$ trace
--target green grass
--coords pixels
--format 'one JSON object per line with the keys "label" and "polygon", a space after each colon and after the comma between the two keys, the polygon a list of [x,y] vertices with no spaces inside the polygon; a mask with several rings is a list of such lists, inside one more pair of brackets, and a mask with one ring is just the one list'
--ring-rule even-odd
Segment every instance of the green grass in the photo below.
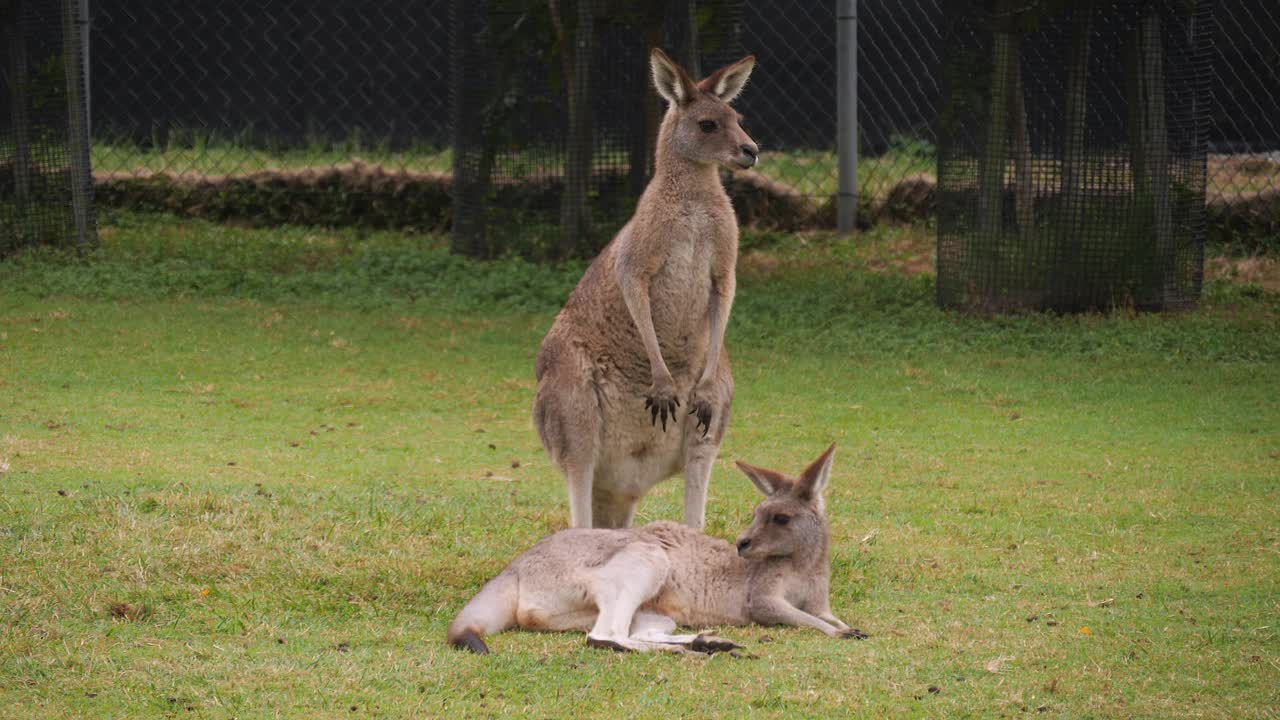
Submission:
{"label": "green grass", "polygon": [[[927,141],[898,135],[885,152],[875,155],[860,154],[858,161],[858,189],[860,194],[880,200],[902,179],[916,173],[935,174],[937,165],[935,148]],[[817,197],[832,197],[838,193],[838,159],[834,150],[812,150],[770,151],[766,149],[762,154],[761,162],[756,171],[794,188],[802,194]]]}
{"label": "green grass", "polygon": [[[722,628],[719,633],[745,642],[760,659],[623,656],[585,649],[578,634],[504,633],[484,659],[445,649],[441,637],[452,614],[517,552],[568,521],[562,482],[541,451],[529,420],[535,347],[582,266],[541,267],[511,259],[483,265],[447,257],[438,238],[292,228],[249,230],[167,219],[108,216],[101,249],[79,256],[40,250],[0,264],[0,717],[578,717],[1012,717],[1252,717],[1275,715],[1280,657],[1280,296],[1213,282],[1200,311],[1176,316],[962,318],[933,309],[931,277],[868,271],[897,250],[901,231],[886,228],[853,241],[786,238],[744,260],[729,341],[737,377],[734,419],[713,475],[708,532],[732,538],[747,521],[755,492],[733,459],[795,471],[833,440],[839,444],[830,498],[835,613],[872,635],[866,642],[836,641],[803,629]],[[679,517],[679,481],[664,484],[641,504],[641,521]]]}

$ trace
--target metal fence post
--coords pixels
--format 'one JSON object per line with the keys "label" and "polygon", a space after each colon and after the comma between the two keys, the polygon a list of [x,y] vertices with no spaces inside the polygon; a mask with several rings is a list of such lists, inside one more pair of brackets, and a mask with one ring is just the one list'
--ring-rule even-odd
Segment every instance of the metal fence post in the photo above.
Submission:
{"label": "metal fence post", "polygon": [[857,110],[857,0],[837,0],[838,43],[837,48],[837,116],[838,188],[837,229],[840,234],[849,234],[855,227],[858,203],[857,174],[858,141]]}

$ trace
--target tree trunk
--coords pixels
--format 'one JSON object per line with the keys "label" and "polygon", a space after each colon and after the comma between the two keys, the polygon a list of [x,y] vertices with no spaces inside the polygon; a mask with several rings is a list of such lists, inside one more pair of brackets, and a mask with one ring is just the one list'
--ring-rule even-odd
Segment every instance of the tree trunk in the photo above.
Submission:
{"label": "tree trunk", "polygon": [[1093,8],[1091,0],[1082,3],[1073,10],[1070,55],[1068,59],[1064,105],[1064,130],[1061,183],[1056,212],[1056,243],[1054,268],[1052,282],[1060,305],[1072,291],[1079,279],[1080,233],[1076,231],[1084,217],[1083,192],[1091,22]]}
{"label": "tree trunk", "polygon": [[[639,73],[635,97],[636,106],[642,110],[633,117],[633,134],[629,151],[629,165],[628,186],[631,193],[638,196],[644,190],[652,171],[657,131],[662,118],[662,106],[652,84],[651,74],[648,69],[648,57],[646,51],[644,72]],[[663,12],[657,12],[645,17],[645,50],[663,45]]]}
{"label": "tree trunk", "polygon": [[457,254],[480,258],[490,257],[492,253],[487,234],[487,206],[493,162],[493,148],[485,130],[485,98],[479,89],[487,86],[492,65],[478,38],[484,25],[483,6],[473,0],[454,0],[450,4],[451,21],[453,25],[451,34],[457,45],[451,48],[451,73],[452,139],[453,217],[450,250]]}
{"label": "tree trunk", "polygon": [[700,46],[697,19],[697,0],[685,0],[683,9],[685,16],[683,24],[684,34],[681,50],[682,56],[681,63],[693,79],[701,79],[702,75],[700,67]]}
{"label": "tree trunk", "polygon": [[990,100],[988,111],[988,123],[983,155],[980,159],[979,185],[980,229],[990,244],[998,243],[1002,225],[1003,187],[1006,170],[1007,144],[1008,138],[1007,125],[1009,110],[1011,56],[1014,49],[1014,35],[997,29],[994,35]]}
{"label": "tree trunk", "polygon": [[[1174,256],[1171,200],[1170,196],[1168,135],[1165,114],[1164,56],[1160,16],[1153,11],[1140,20],[1134,36],[1127,88],[1130,92],[1128,100],[1130,120],[1131,162],[1137,211],[1148,215],[1154,242],[1152,262],[1156,272],[1161,304],[1175,299],[1175,275],[1172,266]],[[1136,242],[1147,242],[1146,238],[1132,238]],[[1139,223],[1137,227],[1147,227],[1147,223]]]}
{"label": "tree trunk", "polygon": [[91,218],[91,199],[92,185],[89,152],[87,89],[84,85],[83,46],[80,33],[87,30],[81,27],[80,0],[62,0],[63,56],[68,118],[68,150],[70,170],[70,192],[77,244],[86,245],[94,242],[95,234]]}
{"label": "tree trunk", "polygon": [[1034,210],[1034,187],[1031,163],[1031,151],[1027,123],[1023,77],[1021,66],[1020,37],[1014,36],[1011,42],[1011,51],[1008,58],[1010,95],[1009,104],[1009,118],[1014,171],[1015,217],[1019,236],[1025,247],[1030,242],[1035,223]]}
{"label": "tree trunk", "polygon": [[[1072,40],[1066,82],[1064,105],[1065,109],[1063,159],[1061,183],[1061,200],[1067,213],[1076,212],[1081,198],[1086,125],[1089,49],[1089,37],[1091,30],[1091,3],[1082,3],[1075,11],[1072,27]],[[1075,216],[1065,216],[1068,222],[1078,220]]]}
{"label": "tree trunk", "polygon": [[31,188],[31,165],[29,99],[29,71],[22,22],[22,0],[11,0],[8,4],[5,31],[8,48],[10,74],[8,80],[14,148],[13,167],[17,213],[25,212],[29,201]]}
{"label": "tree trunk", "polygon": [[578,0],[576,8],[576,26],[571,34],[567,29],[561,3],[557,0],[550,0],[552,18],[560,44],[568,108],[568,122],[564,182],[560,208],[562,255],[585,254],[591,251],[592,229],[591,214],[587,199],[593,161],[593,136],[591,124],[591,69],[593,58],[593,0]]}

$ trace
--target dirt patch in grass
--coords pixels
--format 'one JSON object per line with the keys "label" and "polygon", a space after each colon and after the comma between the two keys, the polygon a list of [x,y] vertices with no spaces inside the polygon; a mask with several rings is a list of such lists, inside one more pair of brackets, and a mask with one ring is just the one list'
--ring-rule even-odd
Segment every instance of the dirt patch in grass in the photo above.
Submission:
{"label": "dirt patch in grass", "polygon": [[734,206],[740,221],[745,225],[791,230],[811,227],[818,222],[819,208],[812,197],[806,196],[790,185],[770,178],[760,173],[748,170],[733,173],[730,184]]}
{"label": "dirt patch in grass", "polygon": [[368,225],[376,227],[447,227],[451,217],[451,175],[387,167],[356,161],[331,167],[267,170],[238,174],[209,174],[144,171],[94,172],[95,199],[104,206],[163,212],[222,220],[246,220],[255,224]]}
{"label": "dirt patch in grass", "polygon": [[[273,169],[220,174],[188,170],[184,172],[137,170],[94,172],[96,201],[102,206],[164,212],[265,226],[288,224],[444,229],[452,224],[452,178],[451,174],[357,160],[332,166]],[[1211,241],[1260,252],[1280,251],[1280,158],[1267,154],[1209,156],[1206,213]],[[736,210],[742,225],[793,232],[834,228],[836,221],[836,198],[805,193],[801,186],[758,171],[733,172],[728,181]],[[885,223],[914,223],[934,216],[937,181],[932,174],[918,172],[860,192],[856,223],[861,230]],[[546,175],[537,181],[499,180],[492,189],[494,207],[520,209],[526,222],[545,214],[553,226],[560,190],[560,178]],[[601,198],[612,197],[625,185],[622,178],[602,179]],[[618,209],[630,213],[629,196],[623,193]],[[924,264],[916,263],[914,272],[925,272]]]}
{"label": "dirt patch in grass", "polygon": [[[194,171],[175,172],[144,169],[94,172],[95,197],[99,205],[137,210],[169,212],[185,216],[250,222],[256,225],[301,224],[348,226],[447,228],[452,221],[452,178],[451,174],[391,167],[357,160],[329,167],[271,169],[219,174]],[[836,209],[829,199],[806,195],[793,186],[750,171],[732,173],[728,182],[742,224],[789,231],[834,226]],[[495,207],[553,211],[558,207],[561,179],[551,174],[536,181],[495,180]],[[874,222],[881,201],[864,200],[859,207],[859,226],[866,227]],[[600,181],[614,192],[625,186],[620,177]]]}
{"label": "dirt patch in grass", "polygon": [[140,603],[133,603],[118,601],[110,604],[108,611],[111,617],[118,619],[132,622],[144,620],[151,614],[151,610],[147,605]]}

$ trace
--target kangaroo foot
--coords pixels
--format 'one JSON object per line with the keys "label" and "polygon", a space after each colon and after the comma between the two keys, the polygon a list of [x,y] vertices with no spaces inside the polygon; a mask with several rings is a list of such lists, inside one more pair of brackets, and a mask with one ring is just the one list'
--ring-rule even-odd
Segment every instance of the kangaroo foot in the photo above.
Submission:
{"label": "kangaroo foot", "polygon": [[741,646],[729,640],[714,636],[699,634],[689,645],[690,650],[707,654],[713,654],[717,652],[726,652],[741,649]]}
{"label": "kangaroo foot", "polygon": [[618,652],[632,652],[632,650],[616,642],[611,640],[595,638],[588,635],[586,642],[588,647],[599,649],[606,649]]}
{"label": "kangaroo foot", "polygon": [[847,639],[864,640],[869,638],[869,634],[856,628],[848,628],[840,632],[839,637],[843,639]]}

